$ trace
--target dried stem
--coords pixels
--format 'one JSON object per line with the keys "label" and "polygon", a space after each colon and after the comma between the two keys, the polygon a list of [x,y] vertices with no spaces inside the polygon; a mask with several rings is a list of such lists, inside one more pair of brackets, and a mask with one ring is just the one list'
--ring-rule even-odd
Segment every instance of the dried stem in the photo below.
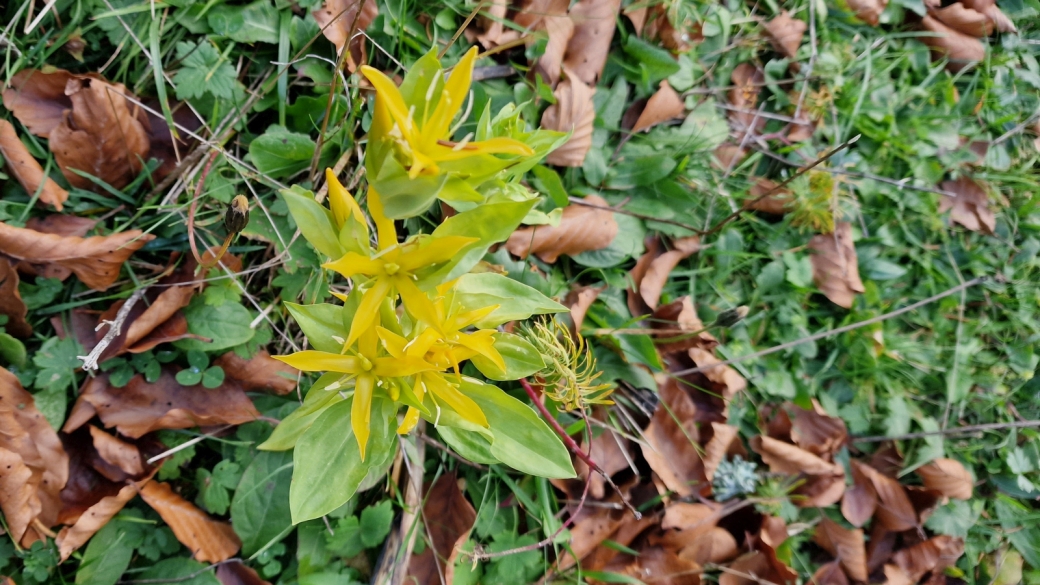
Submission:
{"label": "dried stem", "polygon": [[850,440],[855,443],[876,442],[906,440],[924,438],[932,436],[945,436],[959,434],[967,434],[991,430],[1001,430],[1013,428],[1029,428],[1040,427],[1040,420],[1031,420],[1029,421],[1018,421],[1003,423],[990,423],[948,428],[943,430],[918,432],[892,436],[876,436],[854,437]]}
{"label": "dried stem", "polygon": [[141,299],[148,287],[143,287],[136,290],[123,304],[112,321],[104,320],[98,325],[96,330],[107,324],[109,328],[105,335],[86,356],[76,356],[83,361],[82,370],[87,371],[96,371],[98,367],[98,360],[101,355],[121,332],[122,327],[134,305]]}
{"label": "dried stem", "polygon": [[194,223],[197,203],[201,195],[204,184],[215,160],[220,153],[220,150],[214,150],[211,154],[198,178],[195,191],[189,207],[187,222],[188,242],[193,255],[197,263],[202,266],[204,263],[198,251],[195,239]]}

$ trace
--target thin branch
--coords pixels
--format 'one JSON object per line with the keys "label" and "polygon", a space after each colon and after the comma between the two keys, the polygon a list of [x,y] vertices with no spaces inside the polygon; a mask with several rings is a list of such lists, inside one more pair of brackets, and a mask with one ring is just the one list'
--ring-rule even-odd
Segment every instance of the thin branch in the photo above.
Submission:
{"label": "thin branch", "polygon": [[141,299],[148,287],[143,287],[136,290],[125,302],[120,308],[112,321],[104,320],[99,323],[95,330],[99,330],[102,326],[108,325],[109,329],[105,335],[86,356],[76,356],[83,361],[82,370],[87,371],[96,371],[98,367],[98,360],[102,353],[107,349],[114,339],[120,335],[122,327],[134,305]]}
{"label": "thin branch", "polygon": [[420,433],[415,436],[425,443],[437,449],[442,451],[451,457],[463,464],[482,471],[487,471],[488,467],[468,460],[458,455],[442,443],[423,433]]}
{"label": "thin branch", "polygon": [[943,430],[918,432],[892,436],[879,436],[853,437],[851,442],[858,443],[909,440],[937,436],[944,436],[960,434],[967,434],[984,431],[995,430],[1001,430],[1013,428],[1033,428],[1040,427],[1040,420],[1033,420],[1029,421],[1017,421],[1005,423],[990,423],[948,428]]}

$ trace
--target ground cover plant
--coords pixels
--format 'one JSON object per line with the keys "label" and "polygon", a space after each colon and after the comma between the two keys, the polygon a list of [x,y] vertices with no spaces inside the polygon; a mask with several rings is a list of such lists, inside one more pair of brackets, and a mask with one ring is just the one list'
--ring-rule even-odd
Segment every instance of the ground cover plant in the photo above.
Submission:
{"label": "ground cover plant", "polygon": [[0,243],[0,582],[21,584],[209,583],[719,583],[723,585],[810,583],[1040,583],[1040,479],[1039,288],[1040,6],[1035,0],[892,1],[542,0],[264,0],[246,1],[17,0],[0,7],[2,65]]}

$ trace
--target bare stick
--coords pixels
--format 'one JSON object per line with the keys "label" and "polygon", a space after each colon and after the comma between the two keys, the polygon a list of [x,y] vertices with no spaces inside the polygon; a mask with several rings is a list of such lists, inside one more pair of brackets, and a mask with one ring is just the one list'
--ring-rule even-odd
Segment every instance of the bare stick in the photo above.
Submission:
{"label": "bare stick", "polygon": [[805,343],[827,338],[892,318],[911,311],[986,281],[989,277],[981,276],[937,294],[897,310],[832,330],[815,334],[796,340],[765,349],[761,351],[712,364],[673,372],[671,376],[682,376],[697,373],[717,367],[725,366],[757,358],[790,348]]}
{"label": "bare stick", "polygon": [[943,436],[959,434],[967,434],[990,430],[1002,430],[1012,428],[1029,428],[1040,427],[1040,420],[1032,420],[1030,421],[1019,421],[1004,423],[990,423],[949,428],[943,430],[919,432],[893,436],[877,436],[853,437],[851,442],[862,443],[918,439],[933,436]]}
{"label": "bare stick", "polygon": [[108,325],[109,329],[105,335],[86,356],[76,356],[83,361],[82,370],[87,371],[96,371],[98,367],[98,360],[101,355],[121,332],[121,329],[131,310],[144,294],[148,287],[142,287],[134,292],[119,309],[113,321],[103,320],[95,330],[99,330],[103,326]]}

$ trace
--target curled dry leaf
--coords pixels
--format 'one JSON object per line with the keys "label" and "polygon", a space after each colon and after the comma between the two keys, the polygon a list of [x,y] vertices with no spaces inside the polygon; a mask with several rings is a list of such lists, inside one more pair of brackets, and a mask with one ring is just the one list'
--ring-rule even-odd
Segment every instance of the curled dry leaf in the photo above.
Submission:
{"label": "curled dry leaf", "polygon": [[544,53],[540,56],[534,67],[535,74],[541,74],[545,82],[554,88],[558,84],[562,71],[564,58],[570,41],[574,34],[575,28],[574,22],[567,14],[569,0],[549,0],[547,8],[543,12],[543,17],[536,29],[544,30],[548,37]]}
{"label": "curled dry leaf", "polygon": [[476,39],[486,50],[519,38],[518,33],[512,29],[506,29],[503,23],[508,11],[507,0],[492,0],[490,4],[486,9],[481,11],[479,16],[474,22],[474,26],[481,30],[477,32],[472,28],[468,28],[465,32],[467,39],[471,42]]}
{"label": "curled dry leaf", "polygon": [[52,206],[60,212],[63,208],[63,203],[68,199],[68,192],[49,177],[45,176],[41,166],[19,139],[12,124],[5,120],[0,119],[0,153],[7,162],[8,168],[30,196],[40,189],[39,200],[44,203]]}
{"label": "curled dry leaf", "polygon": [[986,37],[992,34],[993,24],[991,20],[981,13],[966,7],[963,3],[957,2],[944,7],[930,9],[928,13],[947,26],[961,33],[978,38]]}
{"label": "curled dry leaf", "polygon": [[299,371],[278,360],[273,359],[266,350],[261,349],[251,358],[247,360],[241,358],[233,351],[223,354],[214,361],[214,365],[219,366],[224,370],[226,375],[238,381],[246,391],[267,390],[279,395],[284,395],[296,389],[299,376]]}
{"label": "curled dry leaf", "polygon": [[160,325],[169,319],[182,308],[187,306],[195,291],[194,287],[180,286],[172,286],[164,289],[138,317],[131,322],[122,345],[126,347],[132,346],[143,339]]}
{"label": "curled dry leaf", "polygon": [[[431,542],[423,553],[413,556],[408,568],[409,579],[415,579],[417,583],[431,585],[442,583],[446,571],[452,568],[461,545],[465,542],[476,520],[476,511],[459,488],[457,475],[453,472],[442,475],[428,488],[423,505],[423,517],[425,528]],[[452,582],[449,575],[446,582]]]}
{"label": "curled dry leaf", "polygon": [[846,442],[848,435],[845,423],[842,419],[825,414],[819,404],[814,404],[814,410],[809,410],[791,405],[791,409],[795,413],[790,432],[792,441],[800,447],[816,455],[833,457]]}
{"label": "curled dry leaf", "polygon": [[56,539],[62,561],[66,560],[72,553],[88,541],[91,537],[114,517],[138,492],[137,485],[129,484],[121,488],[117,494],[103,497],[80,515],[72,526],[62,528]]}
{"label": "curled dry leaf", "polygon": [[32,482],[33,472],[25,463],[21,455],[0,446],[0,468],[4,469],[4,473],[0,475],[0,509],[3,513],[11,536],[14,541],[20,542],[32,522],[38,517],[42,510],[42,504],[39,498],[36,487]]}
{"label": "curled dry leaf", "polygon": [[813,237],[807,245],[812,252],[811,260],[813,271],[813,280],[822,293],[835,304],[845,308],[851,308],[856,294],[864,292],[865,288],[859,276],[857,255],[853,245],[851,225],[847,222],[836,222],[834,234],[821,234]]}
{"label": "curled dry leaf", "polygon": [[724,170],[733,168],[748,155],[748,150],[728,140],[716,148],[713,153],[714,155],[713,165],[718,168]]}
{"label": "curled dry leaf", "polygon": [[697,347],[708,350],[712,350],[718,345],[718,341],[710,332],[705,330],[704,325],[698,317],[689,296],[685,296],[666,305],[659,306],[652,314],[651,323],[652,328],[656,330],[654,340],[660,354],[665,357]]}
{"label": "curled dry leaf", "polygon": [[941,186],[943,190],[956,196],[942,195],[940,200],[939,213],[950,211],[950,217],[952,221],[961,225],[970,230],[993,235],[996,222],[994,213],[989,207],[989,197],[987,191],[987,185],[967,177],[962,177],[954,181],[944,181]]}
{"label": "curled dry leaf", "polygon": [[[745,390],[747,386],[747,382],[735,369],[728,365],[716,366],[723,362],[711,352],[700,347],[691,347],[687,353],[697,367],[707,368],[700,373],[711,383],[711,390],[718,394],[726,404],[737,394]],[[700,384],[696,387],[706,387]],[[728,411],[723,410],[723,414]]]}
{"label": "curled dry leaf", "polygon": [[713,527],[706,533],[698,536],[678,551],[679,558],[691,561],[701,566],[710,563],[722,563],[730,560],[736,556],[739,550],[737,542],[729,531],[719,527]]}
{"label": "curled dry leaf", "polygon": [[878,26],[880,16],[888,4],[888,0],[845,0],[848,8],[854,12],[858,18],[864,22],[873,26]]}
{"label": "curled dry leaf", "polygon": [[684,497],[698,494],[707,485],[704,468],[699,451],[699,445],[693,444],[699,437],[696,404],[675,381],[669,378],[669,382],[660,386],[660,402],[644,434],[646,442],[640,445],[643,455],[651,469],[655,472],[667,488]]}
{"label": "curled dry leaf", "polygon": [[652,234],[647,236],[644,241],[646,251],[637,260],[633,267],[628,273],[633,287],[626,291],[626,299],[632,316],[641,316],[651,311],[644,303],[638,293],[638,288],[647,271],[652,260],[660,254],[661,242],[657,235]]}
{"label": "curled dry leaf", "polygon": [[222,564],[216,570],[215,575],[218,581],[223,585],[272,585],[267,581],[262,579],[256,571],[242,562],[238,560]]}
{"label": "curled dry leaf", "polygon": [[877,495],[872,483],[857,465],[851,465],[853,485],[846,489],[842,499],[841,509],[844,517],[854,526],[861,527],[872,517],[877,507]]}
{"label": "curled dry leaf", "polygon": [[849,581],[837,560],[823,565],[812,575],[812,582],[817,585],[848,585]]}
{"label": "curled dry leaf", "polygon": [[927,15],[921,18],[921,26],[927,32],[935,34],[918,37],[920,41],[931,47],[935,55],[949,57],[947,68],[952,72],[958,72],[971,63],[981,61],[985,58],[985,46],[978,38],[963,33],[951,28],[932,16]]}
{"label": "curled dry leaf", "polygon": [[155,237],[150,234],[145,234],[139,230],[131,230],[107,236],[93,236],[88,238],[66,237],[38,232],[30,229],[16,228],[0,222],[0,249],[6,255],[26,262],[32,265],[49,265],[73,272],[87,286],[96,290],[104,290],[113,284],[118,277],[122,265],[133,253]]}
{"label": "curled dry leaf", "polygon": [[51,214],[41,218],[36,217],[29,219],[26,223],[26,228],[40,232],[65,236],[83,237],[98,224],[96,220],[72,215],[60,214]]}
{"label": "curled dry leaf", "polygon": [[579,0],[570,8],[569,15],[574,24],[573,34],[568,44],[563,63],[564,68],[574,72],[577,78],[589,86],[595,87],[606,62],[616,26],[616,21],[622,0]]}
{"label": "curled dry leaf", "polygon": [[128,184],[148,159],[150,144],[148,133],[138,118],[138,107],[125,97],[129,92],[124,86],[89,77],[78,76],[69,79],[64,92],[72,101],[72,109],[64,114],[63,120],[49,135],[50,147],[60,168],[70,184],[83,189],[95,188],[94,182],[72,171],[77,170],[96,177],[118,189]]}
{"label": "curled dry leaf", "polygon": [[787,58],[794,58],[801,44],[802,39],[807,29],[807,24],[803,21],[791,17],[787,10],[783,10],[780,14],[763,24],[770,42],[776,51]]}
{"label": "curled dry leaf", "polygon": [[[560,223],[556,226],[533,226],[520,229],[511,234],[506,243],[507,250],[514,255],[524,258],[532,252],[547,263],[554,263],[560,255],[574,255],[582,252],[607,248],[616,236],[618,229],[612,211],[577,204],[573,204],[564,209]],[[584,199],[587,203],[606,208],[607,202],[596,195],[589,195]]]}
{"label": "curled dry leaf", "polygon": [[729,571],[724,569],[719,578],[719,585],[761,585],[763,581],[779,584],[794,582],[797,575],[791,576],[792,571],[781,563],[774,561],[776,553],[772,554],[773,560],[768,552],[758,551],[752,551],[741,556],[728,566]]}
{"label": "curled dry leaf", "polygon": [[764,72],[753,64],[744,62],[738,65],[731,74],[731,87],[728,93],[728,100],[733,109],[729,113],[729,120],[732,128],[740,137],[746,133],[757,133],[765,125],[766,119],[756,116],[755,110],[757,106],[760,92],[765,80]]}
{"label": "curled dry leaf", "polygon": [[[610,430],[606,430],[592,439],[591,448],[586,444],[582,444],[582,450],[588,452],[590,456],[603,470],[609,477],[629,467],[629,458],[626,451],[628,441]],[[593,472],[590,482],[589,493],[595,500],[602,500],[606,494],[605,481],[601,475]],[[574,463],[578,477],[586,478],[589,470],[585,463],[576,457]]]}
{"label": "curled dry leaf", "polygon": [[776,549],[789,537],[786,523],[781,517],[767,515],[762,517],[762,522],[758,536],[759,540],[774,549]]}
{"label": "curled dry leaf", "polygon": [[912,529],[918,526],[918,519],[914,508],[903,486],[896,480],[882,474],[870,466],[854,460],[850,464],[859,470],[871,483],[877,495],[878,502],[875,514],[876,521],[889,530],[895,532]]}
{"label": "curled dry leaf", "polygon": [[146,483],[140,490],[140,495],[162,518],[174,533],[178,540],[191,551],[195,559],[201,562],[220,562],[233,556],[241,548],[241,543],[230,524],[213,520],[201,510],[175,493],[169,484],[152,481]]}
{"label": "curled dry leaf", "polygon": [[885,577],[885,585],[914,585],[915,581],[912,581],[909,575],[903,569],[896,565],[889,564],[885,564],[883,568],[883,573]]}
{"label": "curled dry leaf", "polygon": [[669,84],[666,80],[662,80],[659,85],[659,89],[650,97],[642,111],[632,127],[632,134],[651,128],[656,125],[681,116],[685,110],[685,105],[681,97]]}
{"label": "curled dry leaf", "polygon": [[779,184],[769,179],[759,177],[748,191],[749,199],[745,205],[749,209],[775,215],[783,215],[788,212],[794,201],[793,193],[787,188],[776,189]]}
{"label": "curled dry leaf", "polygon": [[[620,524],[610,537],[610,544],[618,544],[624,547],[628,547],[633,544],[633,541],[649,528],[657,524],[659,520],[655,515],[646,515],[639,519],[627,514],[622,517]],[[620,555],[616,546],[609,546],[603,542],[589,554],[582,559],[582,569],[589,571],[603,570],[608,564],[613,565],[612,561]]]}
{"label": "curled dry leaf", "polygon": [[699,582],[698,574],[701,570],[700,566],[692,561],[681,558],[673,552],[656,546],[643,546],[637,556],[627,554],[618,556],[611,564],[604,567],[606,571],[635,578],[642,578],[659,585],[685,585]]}
{"label": "curled dry leaf", "polygon": [[953,566],[964,551],[964,543],[962,539],[944,535],[940,535],[897,552],[892,557],[892,562],[909,576],[910,582],[916,583],[926,574],[930,572],[938,573],[949,567]]}
{"label": "curled dry leaf", "polygon": [[863,531],[858,529],[852,530],[844,528],[824,515],[816,528],[814,535],[814,542],[830,553],[840,564],[851,580],[862,582],[867,581],[868,577],[865,543]]}
{"label": "curled dry leaf", "polygon": [[645,303],[652,309],[656,309],[664,287],[671,272],[680,262],[700,249],[700,240],[697,235],[673,240],[673,249],[662,254],[651,261],[639,285],[640,295]]}
{"label": "curled dry leaf", "polygon": [[677,11],[670,10],[665,3],[650,5],[646,17],[646,23],[642,28],[644,38],[649,41],[657,41],[665,48],[677,53],[687,53],[691,47],[691,43],[703,41],[704,37],[701,31],[701,24],[689,19],[683,22],[673,22],[671,16],[677,15]]}
{"label": "curled dry leaf", "polygon": [[69,433],[97,414],[108,429],[114,427],[122,434],[131,438],[138,438],[151,431],[161,429],[175,429],[224,424],[243,424],[257,419],[260,415],[237,382],[229,378],[217,388],[207,389],[200,385],[183,386],[177,382],[172,371],[166,369],[155,383],[147,383],[142,375],[137,375],[123,388],[115,388],[108,384],[108,375],[99,375],[86,383],[63,429]]}
{"label": "curled dry leaf", "polygon": [[794,475],[801,473],[812,475],[843,475],[844,471],[841,465],[827,461],[812,453],[797,446],[766,436],[759,436],[751,438],[751,446],[762,458],[770,468],[770,471]]}
{"label": "curled dry leaf", "polygon": [[32,332],[32,328],[26,320],[28,308],[21,298],[18,287],[20,279],[16,269],[7,258],[0,257],[0,314],[8,316],[8,320],[4,326],[6,331],[13,336],[23,338],[29,336]]}
{"label": "curled dry leaf", "polygon": [[575,521],[571,528],[571,542],[570,550],[558,559],[556,571],[561,572],[576,565],[576,560],[583,560],[600,546],[603,541],[612,537],[624,522],[624,515],[620,510],[598,507],[585,507],[577,516]]}
{"label": "curled dry leaf", "polygon": [[596,90],[594,85],[588,85],[569,70],[565,69],[566,79],[559,83],[553,93],[556,99],[556,103],[548,107],[542,115],[541,128],[572,133],[568,141],[547,156],[546,161],[550,164],[561,166],[577,167],[581,166],[592,144],[593,126],[596,114],[593,99]]}
{"label": "curled dry leaf", "polygon": [[734,426],[712,421],[711,426],[713,433],[712,437],[704,447],[703,464],[706,478],[710,481],[714,480],[714,474],[719,465],[733,449],[735,444],[741,450],[743,450],[739,440],[739,429]]}
{"label": "curled dry leaf", "polygon": [[916,469],[916,473],[921,477],[924,484],[927,488],[934,489],[944,496],[958,499],[967,500],[972,497],[974,482],[970,472],[958,461],[946,458],[939,458]]}
{"label": "curled dry leaf", "polygon": [[987,17],[1000,32],[1009,32],[1014,33],[1018,31],[1012,22],[996,5],[996,0],[961,0],[961,3],[966,7],[983,14]]}
{"label": "curled dry leaf", "polygon": [[[313,16],[321,29],[324,36],[335,45],[338,54],[342,52],[350,36],[359,32],[366,30],[378,14],[378,2],[374,0],[326,0],[322,8],[313,12]],[[359,65],[365,63],[364,42],[364,37],[358,36],[353,38],[350,44],[350,53],[347,60],[347,67],[350,72],[354,72]],[[356,18],[356,27],[352,29]]]}
{"label": "curled dry leaf", "polygon": [[129,476],[136,476],[145,472],[140,453],[136,446],[126,442],[103,431],[94,426],[89,426],[89,431],[93,440],[94,446],[101,458],[108,463],[117,467]]}
{"label": "curled dry leaf", "polygon": [[72,108],[72,102],[64,93],[68,83],[74,76],[71,72],[59,69],[47,72],[31,69],[22,69],[12,77],[9,85],[3,92],[3,102],[6,109],[10,110],[21,123],[37,136],[48,137],[52,131],[62,123],[64,112]]}
{"label": "curled dry leaf", "polygon": [[564,300],[564,305],[570,307],[570,314],[574,329],[574,331],[580,333],[585,316],[588,310],[605,287],[584,286],[570,290]]}

